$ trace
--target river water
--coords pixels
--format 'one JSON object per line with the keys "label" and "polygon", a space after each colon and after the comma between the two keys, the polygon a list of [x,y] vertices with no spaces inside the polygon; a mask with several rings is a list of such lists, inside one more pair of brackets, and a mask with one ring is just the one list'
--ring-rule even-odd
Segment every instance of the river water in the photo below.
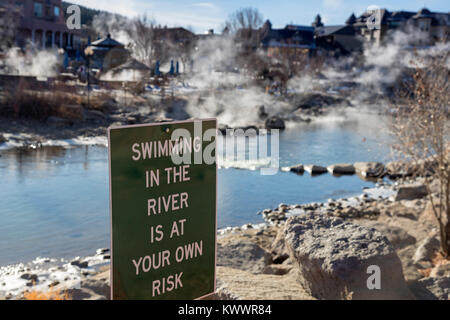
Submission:
{"label": "river water", "polygon": [[[107,148],[100,146],[84,146],[71,148],[53,147],[21,151],[14,149],[0,151],[0,266],[14,263],[30,261],[38,256],[68,258],[92,254],[97,248],[109,246],[109,193]],[[218,170],[218,227],[237,226],[247,223],[259,223],[263,220],[255,213],[263,209],[276,207],[280,203],[293,204],[325,201],[330,198],[343,198],[361,193],[362,188],[374,185],[355,176],[334,177],[328,174],[312,178],[307,172],[302,176],[280,171],[276,175],[262,176],[259,170],[229,168]],[[388,137],[381,117],[366,115],[350,121],[330,118],[317,122],[290,127],[280,134],[280,167],[289,166],[297,163],[327,165],[338,163],[361,161],[387,161],[389,156]]]}

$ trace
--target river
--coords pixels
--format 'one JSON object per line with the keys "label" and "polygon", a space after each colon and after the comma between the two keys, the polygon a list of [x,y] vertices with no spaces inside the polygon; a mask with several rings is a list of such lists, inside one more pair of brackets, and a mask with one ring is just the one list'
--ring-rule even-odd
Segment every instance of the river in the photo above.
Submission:
{"label": "river", "polygon": [[[109,203],[108,158],[107,148],[103,146],[82,146],[69,148],[57,147],[45,147],[35,150],[23,150],[13,149],[0,151],[0,266],[10,264],[29,261],[39,256],[65,258],[93,254],[97,248],[109,247]],[[274,175],[261,175],[259,170],[230,168],[218,170],[218,227],[237,226],[247,223],[259,223],[263,220],[255,213],[263,209],[276,207],[280,203],[293,204],[325,201],[330,198],[343,198],[361,193],[362,188],[374,185],[355,176],[334,177],[328,174],[312,178],[307,172],[302,176],[280,171]],[[312,123],[292,126],[280,134],[280,166],[290,166],[298,163],[324,165],[360,161],[387,161],[389,156],[388,137],[380,116],[366,115],[350,121],[330,118]]]}

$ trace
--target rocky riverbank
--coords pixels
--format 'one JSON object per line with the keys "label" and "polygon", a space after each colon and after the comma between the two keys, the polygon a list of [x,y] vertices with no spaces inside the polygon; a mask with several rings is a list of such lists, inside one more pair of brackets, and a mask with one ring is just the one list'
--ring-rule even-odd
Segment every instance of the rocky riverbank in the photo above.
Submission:
{"label": "rocky riverbank", "polygon": [[[361,196],[344,199],[331,199],[327,202],[298,205],[281,204],[277,207],[259,212],[266,222],[259,224],[225,229],[218,231],[217,280],[217,291],[211,299],[437,299],[448,300],[450,296],[450,261],[443,258],[439,253],[438,227],[431,210],[431,204],[420,188],[422,182],[420,178],[412,180],[403,179],[394,184],[380,183],[373,189],[366,189]],[[54,290],[67,293],[72,299],[109,299],[109,254],[107,249],[100,249],[94,256],[59,262],[56,267],[56,260],[42,259],[30,263],[0,268],[0,296],[4,299],[22,299],[25,292]],[[372,264],[381,268],[381,289],[373,291],[366,287],[367,269]],[[434,183],[431,192],[437,192],[438,185]],[[410,191],[404,199],[405,188]],[[415,191],[411,192],[411,185],[415,186]]]}

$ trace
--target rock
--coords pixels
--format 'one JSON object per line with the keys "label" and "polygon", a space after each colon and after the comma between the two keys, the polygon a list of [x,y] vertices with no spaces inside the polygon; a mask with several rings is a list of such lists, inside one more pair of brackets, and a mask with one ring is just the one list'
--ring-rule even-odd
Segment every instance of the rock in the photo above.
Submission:
{"label": "rock", "polygon": [[265,109],[264,105],[263,105],[258,108],[258,116],[261,120],[265,120],[268,116],[267,111],[266,113]]}
{"label": "rock", "polygon": [[136,118],[137,117],[134,117],[130,116],[126,118],[127,123],[130,124],[136,124],[138,122]]}
{"label": "rock", "polygon": [[334,165],[328,166],[328,168],[327,168],[330,173],[336,175],[351,175],[355,174],[356,171],[354,166],[351,164],[336,164]]}
{"label": "rock", "polygon": [[247,271],[256,274],[262,273],[267,265],[271,264],[271,255],[266,251],[256,244],[250,241],[242,240],[244,241],[235,241],[225,244],[217,244],[217,266],[223,266]]}
{"label": "rock", "polygon": [[385,171],[384,166],[382,163],[374,162],[358,162],[354,164],[355,169],[357,173],[361,174],[362,177],[367,178],[375,178],[383,176]]}
{"label": "rock", "polygon": [[269,129],[275,129],[284,130],[285,128],[285,124],[284,120],[279,117],[275,116],[268,118],[265,123],[266,128]]}
{"label": "rock", "polygon": [[421,261],[430,261],[432,258],[435,252],[439,250],[440,246],[440,242],[437,238],[436,235],[431,235],[423,240],[418,247],[413,257],[413,263],[417,263]]}
{"label": "rock", "polygon": [[297,96],[293,102],[293,104],[298,106],[299,109],[324,108],[322,107],[342,105],[348,106],[349,102],[345,99],[338,97],[331,96],[318,93],[308,93],[302,94]]}
{"label": "rock", "polygon": [[98,255],[102,255],[110,251],[108,248],[101,248],[97,250],[96,253]]}
{"label": "rock", "polygon": [[394,179],[401,177],[407,177],[413,175],[416,171],[417,173],[417,167],[413,165],[410,163],[402,161],[391,161],[393,162],[389,162],[386,166],[386,173],[388,174],[389,178]]}
{"label": "rock", "polygon": [[271,264],[273,265],[266,266],[266,267],[263,272],[263,274],[278,275],[284,275],[288,273],[292,270],[292,266],[286,266],[278,264]]}
{"label": "rock", "polygon": [[298,174],[303,174],[305,170],[303,165],[301,164],[297,164],[299,165],[292,166],[290,167],[290,171],[295,173]]}
{"label": "rock", "polygon": [[0,136],[0,144],[4,143],[8,141],[1,133]]}
{"label": "rock", "polygon": [[38,276],[35,274],[25,273],[23,274],[22,274],[20,278],[23,279],[27,280],[31,280],[33,282],[37,282],[38,280]]}
{"label": "rock", "polygon": [[318,175],[323,174],[328,172],[327,168],[321,166],[315,165],[306,165],[304,169],[312,175]]}
{"label": "rock", "polygon": [[[299,271],[298,279],[304,288],[313,296],[320,299],[410,299],[412,296],[407,287],[404,278],[400,259],[385,236],[375,229],[361,226],[333,217],[329,217],[324,214],[306,213],[299,216],[289,218],[286,223],[285,236],[286,245],[294,262]],[[367,284],[369,276],[367,267],[377,265],[381,271],[381,289],[369,290]]]}
{"label": "rock", "polygon": [[212,300],[314,300],[295,280],[295,273],[282,276],[278,275],[272,275],[264,274],[256,275],[240,270],[218,266],[217,269],[217,289],[215,294],[206,299]]}
{"label": "rock", "polygon": [[450,277],[450,261],[449,263],[443,264],[438,265],[433,268],[430,273],[430,277]]}
{"label": "rock", "polygon": [[398,188],[397,196],[396,194],[395,201],[420,199],[428,195],[427,188],[423,185],[403,185]]}
{"label": "rock", "polygon": [[[435,226],[439,226],[439,224],[433,209],[433,204],[429,200],[423,212],[420,216],[419,220],[423,222],[427,222],[437,225]],[[440,201],[439,199],[434,199],[433,203],[437,211],[441,210]]]}
{"label": "rock", "polygon": [[88,263],[87,261],[83,261],[83,262],[78,260],[74,260],[70,262],[71,265],[76,266],[80,268],[86,268],[88,267]]}
{"label": "rock", "polygon": [[110,288],[109,284],[103,281],[99,280],[91,279],[86,280],[82,281],[81,286],[83,289],[87,289],[93,292],[94,292],[94,294],[91,298],[91,299],[100,300],[109,299],[110,295]]}
{"label": "rock", "polygon": [[[380,232],[385,235],[391,244],[396,250],[404,248],[408,246],[416,243],[416,239],[412,236],[405,230],[399,227],[394,226],[379,222],[375,221],[367,221],[363,223],[364,226],[374,228]],[[359,221],[358,224],[362,224]]]}
{"label": "rock", "polygon": [[417,283],[412,286],[412,290],[417,299],[426,300],[450,300],[450,277],[428,277],[426,278],[420,279]]}
{"label": "rock", "polygon": [[53,116],[51,116],[47,118],[47,124],[55,127],[60,128],[68,127],[73,125],[73,122],[70,120],[57,117]]}
{"label": "rock", "polygon": [[289,253],[285,245],[285,233],[284,228],[280,228],[275,239],[272,244],[271,249],[272,256],[272,260],[274,264],[280,264],[282,263],[289,258]]}
{"label": "rock", "polygon": [[430,159],[419,160],[418,162],[419,172],[420,176],[429,176],[435,174],[433,173],[437,171],[439,165],[437,161],[434,159],[432,159],[428,158]]}

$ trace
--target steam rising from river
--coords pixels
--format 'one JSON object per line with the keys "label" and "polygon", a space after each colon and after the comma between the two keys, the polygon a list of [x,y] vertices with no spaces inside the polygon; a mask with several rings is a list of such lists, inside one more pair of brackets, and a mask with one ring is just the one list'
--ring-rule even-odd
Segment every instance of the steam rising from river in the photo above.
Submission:
{"label": "steam rising from river", "polygon": [[30,50],[25,54],[16,48],[12,48],[6,52],[4,61],[0,65],[0,73],[25,76],[48,77],[52,77],[56,76],[58,67],[61,63],[61,57],[54,51],[48,50]]}
{"label": "steam rising from river", "polygon": [[[315,92],[327,95],[337,95],[348,99],[357,110],[381,111],[386,105],[384,98],[386,94],[386,88],[395,84],[406,69],[425,65],[427,57],[439,55],[450,50],[450,44],[438,44],[432,47],[424,47],[418,50],[413,50],[413,44],[424,43],[429,38],[423,33],[412,28],[405,31],[397,31],[389,35],[385,45],[379,46],[370,44],[365,46],[363,57],[356,55],[339,59],[334,61],[323,69],[321,78],[311,72],[306,72],[289,80],[287,84],[287,93],[299,95]],[[197,87],[200,91],[195,95],[190,95],[187,111],[192,117],[217,117],[219,122],[232,126],[243,126],[251,124],[255,124],[259,121],[258,112],[260,106],[264,106],[266,112],[269,116],[296,110],[296,106],[291,105],[285,99],[272,95],[266,94],[263,88],[252,85],[255,79],[243,72],[234,71],[233,62],[237,60],[237,52],[233,39],[229,37],[211,37],[200,42],[193,58],[195,65],[194,73],[185,80],[189,85]],[[329,115],[328,119],[336,119],[348,120],[349,112],[336,111]]]}

